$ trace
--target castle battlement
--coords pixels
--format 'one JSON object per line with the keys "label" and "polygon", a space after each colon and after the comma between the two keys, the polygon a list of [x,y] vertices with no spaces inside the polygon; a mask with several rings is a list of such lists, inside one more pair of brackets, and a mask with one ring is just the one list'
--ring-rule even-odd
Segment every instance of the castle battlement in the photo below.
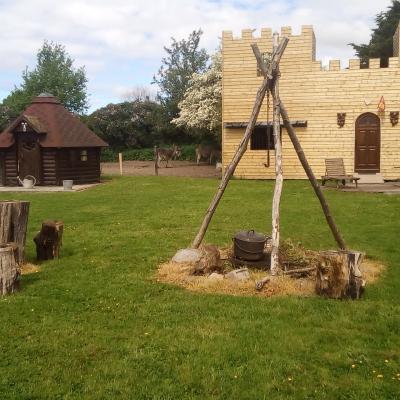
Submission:
{"label": "castle battlement", "polygon": [[[294,63],[302,63],[304,67],[314,72],[332,72],[361,70],[360,59],[351,59],[342,65],[340,60],[330,60],[328,67],[322,66],[321,61],[316,61],[316,41],[314,31],[312,25],[302,25],[300,34],[295,35],[292,31],[292,27],[288,26],[281,27],[280,32],[280,36],[289,38],[289,43],[283,59],[289,60]],[[244,50],[249,47],[251,43],[255,43],[259,44],[262,51],[271,51],[272,45],[273,30],[270,28],[262,28],[259,34],[255,34],[256,29],[242,29],[240,37],[234,37],[232,31],[223,31],[222,38],[223,47],[230,51],[235,51]],[[399,68],[399,57],[400,29],[398,29],[394,36],[394,52],[395,56],[389,59],[389,68]],[[380,59],[369,59],[369,64],[368,68],[362,68],[362,71],[366,70],[368,71],[381,69],[380,63]]]}
{"label": "castle battlement", "polygon": [[[273,30],[270,28],[261,28],[261,35],[257,36],[254,35],[255,29],[242,29],[240,37],[234,37],[232,31],[223,31],[222,36],[223,41],[228,41],[252,40],[272,39],[273,34]],[[289,38],[294,37],[305,37],[309,38],[314,36],[314,31],[312,25],[303,25],[301,28],[301,33],[298,35],[292,35],[292,27],[288,26],[281,27],[280,36],[284,36]]]}
{"label": "castle battlement", "polygon": [[341,60],[329,60],[329,67],[322,67],[322,62],[318,61],[313,62],[313,70],[316,71],[334,72],[345,71],[343,72],[350,71],[358,70],[365,71],[373,71],[381,69],[384,70],[391,69],[399,67],[399,57],[390,57],[389,60],[389,66],[382,68],[380,64],[380,59],[377,58],[369,59],[369,66],[367,67],[361,68],[360,59],[349,59],[346,66],[346,62],[342,67]]}

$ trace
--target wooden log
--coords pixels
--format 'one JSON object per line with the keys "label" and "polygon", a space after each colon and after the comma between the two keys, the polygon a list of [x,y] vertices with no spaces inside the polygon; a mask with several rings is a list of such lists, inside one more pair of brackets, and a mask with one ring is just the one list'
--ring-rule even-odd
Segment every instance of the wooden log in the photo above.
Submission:
{"label": "wooden log", "polygon": [[4,295],[9,294],[15,292],[18,286],[18,278],[20,274],[19,266],[17,261],[18,247],[17,243],[6,243],[4,244],[0,244],[0,295]]}
{"label": "wooden log", "polygon": [[10,242],[11,237],[13,232],[12,225],[12,208],[13,202],[1,201],[0,204],[0,244]]}
{"label": "wooden log", "polygon": [[298,274],[303,274],[315,271],[316,269],[316,267],[306,267],[304,268],[300,268],[289,270],[287,270],[283,272],[285,275]]}
{"label": "wooden log", "polygon": [[[262,104],[264,98],[270,84],[273,75],[286,48],[288,42],[288,38],[283,38],[279,45],[277,50],[272,54],[272,61],[268,70],[266,76],[257,92],[256,98],[250,119],[245,131],[244,135],[234,156],[227,168],[215,195],[212,200],[204,218],[201,226],[192,244],[192,248],[198,248],[202,241],[221,198],[240,160],[247,149],[249,141],[254,129]],[[256,45],[252,45],[253,51]]]}
{"label": "wooden log", "polygon": [[269,277],[265,277],[256,282],[255,287],[258,291],[262,290],[265,285],[270,282],[270,278]]}
{"label": "wooden log", "polygon": [[[294,147],[298,157],[321,204],[325,217],[333,235],[340,249],[345,250],[346,246],[344,241],[336,225],[327,202],[324,196],[316,178],[310,166],[292,125],[285,107],[282,101],[280,99],[280,110],[283,122]],[[257,51],[254,51],[259,69],[261,70],[264,76],[267,76],[269,72],[263,60],[260,52],[257,47]]]}
{"label": "wooden log", "polygon": [[26,201],[0,201],[0,244],[12,242],[16,243],[18,247],[16,255],[17,263],[21,265],[25,262],[25,245],[30,203]]}
{"label": "wooden log", "polygon": [[[274,81],[272,90],[273,102],[273,132],[275,155],[275,183],[272,208],[272,234],[271,269],[271,275],[276,275],[279,271],[279,252],[280,230],[280,204],[283,185],[282,155],[282,151],[280,125],[280,110],[279,87],[279,66],[276,71],[276,78]],[[273,36],[273,51],[277,50],[279,39],[279,34],[275,32]]]}
{"label": "wooden log", "polygon": [[59,254],[62,243],[62,239],[64,223],[61,221],[44,221],[40,232],[33,239],[36,245],[37,259],[38,261],[45,260],[50,260],[59,257]]}
{"label": "wooden log", "polygon": [[334,251],[323,253],[317,266],[316,287],[317,294],[327,297],[337,299],[343,299],[347,298],[358,299],[362,296],[365,286],[365,282],[362,278],[362,275],[359,268],[364,256],[362,253],[353,251]]}

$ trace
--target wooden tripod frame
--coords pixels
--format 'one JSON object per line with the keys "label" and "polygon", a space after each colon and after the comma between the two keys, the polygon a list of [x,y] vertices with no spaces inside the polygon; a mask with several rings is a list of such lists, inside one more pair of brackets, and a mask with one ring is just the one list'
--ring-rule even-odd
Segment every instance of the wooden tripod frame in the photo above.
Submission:
{"label": "wooden tripod frame", "polygon": [[284,105],[279,97],[279,93],[275,88],[276,79],[279,73],[279,63],[288,43],[289,39],[284,37],[273,51],[272,60],[267,66],[263,60],[260,51],[256,44],[251,45],[254,54],[257,60],[258,66],[264,75],[264,79],[257,93],[251,116],[243,137],[235,154],[232,160],[226,169],[223,177],[215,195],[212,200],[204,218],[201,226],[192,244],[192,248],[198,248],[203,240],[212,217],[235,170],[239,162],[247,148],[249,140],[252,134],[267,90],[270,90],[274,98],[274,112],[279,112],[281,116],[286,129],[301,163],[319,200],[327,222],[335,240],[341,250],[346,250],[346,245],[336,225],[327,202],[310,166],[295,132],[290,122],[288,114]]}

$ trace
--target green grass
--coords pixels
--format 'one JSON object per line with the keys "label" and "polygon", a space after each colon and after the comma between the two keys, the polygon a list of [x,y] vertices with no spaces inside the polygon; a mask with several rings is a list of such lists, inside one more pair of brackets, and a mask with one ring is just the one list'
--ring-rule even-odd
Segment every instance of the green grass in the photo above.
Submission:
{"label": "green grass", "polygon": [[[0,399],[302,399],[400,399],[400,381],[391,379],[400,371],[400,254],[399,245],[400,197],[372,194],[358,194],[329,191],[327,195],[336,219],[350,247],[366,251],[369,255],[386,263],[388,268],[381,280],[367,289],[365,299],[356,302],[294,297],[267,299],[193,293],[177,287],[158,283],[152,278],[158,263],[171,257],[177,249],[187,246],[195,234],[218,182],[211,180],[153,177],[118,178],[86,192],[43,194],[1,194],[1,198],[26,199],[31,201],[27,250],[29,259],[34,260],[33,237],[44,219],[62,219],[65,223],[64,243],[60,260],[42,264],[40,273],[24,276],[20,293],[0,299]],[[239,229],[252,228],[262,231],[269,230],[273,182],[235,181],[231,182],[210,228],[206,241],[221,244],[230,243],[232,234]],[[282,237],[299,241],[311,248],[322,249],[334,246],[317,201],[307,182],[285,182],[282,206]]]}

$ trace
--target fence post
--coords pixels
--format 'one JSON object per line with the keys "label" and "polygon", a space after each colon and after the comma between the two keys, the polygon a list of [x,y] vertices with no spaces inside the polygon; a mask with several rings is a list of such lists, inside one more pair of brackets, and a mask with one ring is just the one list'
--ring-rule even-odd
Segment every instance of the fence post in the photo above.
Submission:
{"label": "fence post", "polygon": [[119,163],[120,174],[122,177],[123,173],[123,168],[122,164],[123,158],[122,153],[118,153]]}

